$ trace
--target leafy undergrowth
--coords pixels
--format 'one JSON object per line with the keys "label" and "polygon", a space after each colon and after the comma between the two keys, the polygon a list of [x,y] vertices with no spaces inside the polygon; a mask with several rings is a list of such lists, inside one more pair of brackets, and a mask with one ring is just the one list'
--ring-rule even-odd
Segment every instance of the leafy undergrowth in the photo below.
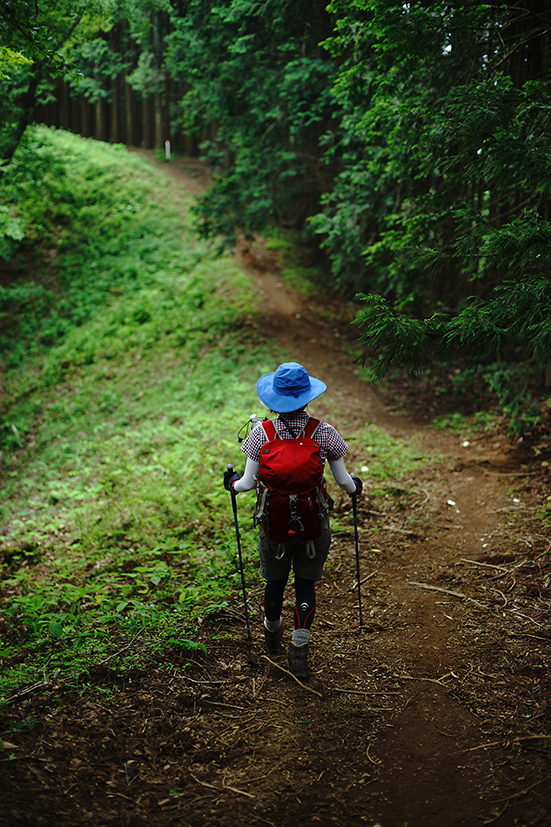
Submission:
{"label": "leafy undergrowth", "polygon": [[[551,458],[551,399],[548,388],[543,382],[530,366],[498,363],[475,365],[457,356],[454,365],[435,361],[430,368],[410,376],[403,370],[392,370],[379,386],[388,403],[409,411],[424,421],[429,421],[437,428],[444,428],[463,433],[465,437],[490,435],[504,438],[517,447],[535,447],[536,454],[545,453],[547,459]],[[366,378],[372,374],[366,368]]]}

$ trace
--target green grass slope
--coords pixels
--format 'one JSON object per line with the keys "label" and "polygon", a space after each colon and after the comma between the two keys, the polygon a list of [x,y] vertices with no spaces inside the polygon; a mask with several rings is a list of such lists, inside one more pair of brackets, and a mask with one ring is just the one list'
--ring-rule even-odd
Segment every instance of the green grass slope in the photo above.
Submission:
{"label": "green grass slope", "polygon": [[[86,666],[139,628],[148,634],[153,649],[166,644],[189,646],[195,616],[223,603],[228,590],[239,585],[231,503],[220,482],[226,462],[241,463],[236,434],[245,414],[258,406],[253,379],[272,368],[265,349],[253,343],[255,309],[250,282],[230,258],[217,258],[191,234],[187,215],[190,199],[160,171],[124,150],[41,128],[31,131],[1,194],[10,211],[25,224],[26,239],[15,248],[3,270],[0,312],[2,365],[0,546],[3,550],[2,582],[3,611],[1,656],[4,660],[4,689],[36,678],[45,666],[86,673]],[[23,646],[27,656],[16,656]]]}

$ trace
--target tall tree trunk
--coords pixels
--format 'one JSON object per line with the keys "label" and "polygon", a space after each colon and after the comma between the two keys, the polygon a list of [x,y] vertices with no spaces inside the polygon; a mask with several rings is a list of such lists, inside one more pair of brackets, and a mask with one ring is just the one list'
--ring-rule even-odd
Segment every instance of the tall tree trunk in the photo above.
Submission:
{"label": "tall tree trunk", "polygon": [[151,125],[152,127],[151,108],[151,96],[146,97],[141,100],[142,112],[142,137],[141,146],[144,148],[151,148],[153,140]]}
{"label": "tall tree trunk", "polygon": [[157,92],[153,97],[154,121],[154,148],[162,148],[164,140],[163,134],[162,113],[162,96]]}
{"label": "tall tree trunk", "polygon": [[90,137],[89,120],[88,114],[89,106],[86,100],[82,100],[80,107],[81,117],[81,121],[80,134],[84,137]]}
{"label": "tall tree trunk", "polygon": [[[155,91],[153,98],[154,126],[154,148],[161,148],[164,140],[162,118],[162,95],[160,91]],[[160,27],[161,27],[160,15],[158,13],[154,15],[153,36],[153,51],[155,63],[155,67],[158,73],[160,70],[160,57],[162,48]]]}
{"label": "tall tree trunk", "polygon": [[128,145],[135,145],[133,133],[132,105],[131,94],[131,90],[125,75],[123,79],[124,112],[125,132],[124,142]]}
{"label": "tall tree trunk", "polygon": [[67,85],[63,79],[59,79],[57,83],[58,118],[56,126],[57,125],[64,129],[68,129],[70,121],[70,101],[69,101]]}
{"label": "tall tree trunk", "polygon": [[110,143],[120,143],[120,82],[119,75],[112,80],[111,97],[111,104],[110,109],[111,113],[110,136]]}
{"label": "tall tree trunk", "polygon": [[95,112],[95,125],[94,136],[96,140],[103,141],[105,137],[104,117],[103,108],[103,101],[101,98],[96,101],[94,108]]}

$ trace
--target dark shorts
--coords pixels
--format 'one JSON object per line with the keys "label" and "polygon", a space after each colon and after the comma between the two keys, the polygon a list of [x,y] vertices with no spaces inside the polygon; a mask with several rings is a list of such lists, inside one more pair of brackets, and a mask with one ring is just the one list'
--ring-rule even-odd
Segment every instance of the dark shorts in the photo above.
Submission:
{"label": "dark shorts", "polygon": [[315,556],[309,556],[307,543],[297,541],[290,543],[278,543],[270,540],[261,525],[259,529],[259,541],[260,575],[267,580],[281,580],[287,578],[292,568],[295,575],[310,580],[317,580],[322,577],[324,566],[329,553],[331,542],[331,532],[328,519],[326,524],[322,528],[321,536],[314,540]]}

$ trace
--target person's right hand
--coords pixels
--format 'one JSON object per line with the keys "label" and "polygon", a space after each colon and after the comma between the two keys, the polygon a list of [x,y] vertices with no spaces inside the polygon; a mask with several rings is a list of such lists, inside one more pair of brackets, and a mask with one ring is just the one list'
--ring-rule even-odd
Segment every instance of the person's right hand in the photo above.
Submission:
{"label": "person's right hand", "polygon": [[239,478],[240,480],[240,475],[232,468],[228,469],[224,472],[224,487],[232,493],[236,493],[233,489],[234,484]]}

